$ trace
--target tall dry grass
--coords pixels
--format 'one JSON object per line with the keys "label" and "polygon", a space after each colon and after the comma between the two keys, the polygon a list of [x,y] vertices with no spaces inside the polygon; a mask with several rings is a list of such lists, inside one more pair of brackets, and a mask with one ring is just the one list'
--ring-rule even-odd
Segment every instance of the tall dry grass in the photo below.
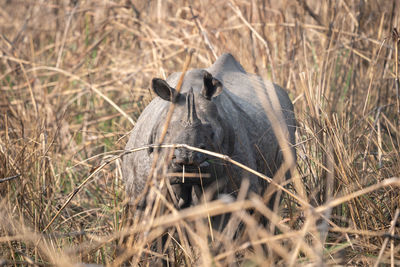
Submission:
{"label": "tall dry grass", "polygon": [[[18,1],[2,0],[0,7],[0,194],[0,265],[69,266],[81,261],[115,266],[124,258],[116,253],[119,241],[126,231],[121,225],[125,200],[121,180],[120,155],[130,130],[141,112],[152,97],[148,88],[152,77],[163,77],[183,67],[186,47],[196,49],[190,68],[209,66],[222,52],[231,52],[248,70],[287,88],[294,103],[298,122],[297,140],[298,162],[297,173],[286,185],[291,195],[284,193],[278,212],[272,213],[257,196],[231,203],[215,202],[178,212],[168,205],[164,214],[151,211],[151,220],[144,225],[137,221],[129,230],[140,237],[127,252],[137,264],[144,266],[160,255],[150,251],[151,243],[169,229],[173,266],[184,265],[224,266],[236,262],[245,266],[288,265],[400,265],[399,227],[400,143],[398,76],[398,43],[399,7],[396,1],[375,0],[369,1],[267,1],[263,0],[197,1]],[[216,234],[211,242],[207,223],[197,218],[229,211],[244,223],[244,235],[235,239]],[[252,208],[270,219],[272,227],[263,228],[244,208]],[[195,241],[195,250],[186,236]],[[268,246],[268,254],[264,253],[263,244]],[[159,202],[164,202],[162,195],[157,195]]]}

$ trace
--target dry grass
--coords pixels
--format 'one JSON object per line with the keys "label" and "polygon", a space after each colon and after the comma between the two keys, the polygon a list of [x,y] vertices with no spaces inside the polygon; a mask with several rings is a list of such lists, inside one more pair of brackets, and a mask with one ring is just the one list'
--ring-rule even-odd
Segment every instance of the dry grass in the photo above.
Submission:
{"label": "dry grass", "polygon": [[[0,265],[52,265],[67,266],[81,261],[115,266],[121,258],[115,253],[119,238],[126,232],[120,228],[124,199],[119,156],[132,126],[152,96],[148,88],[152,77],[163,77],[182,68],[185,58],[184,48],[196,48],[190,68],[209,66],[222,52],[232,52],[249,72],[256,73],[287,88],[294,102],[299,126],[297,134],[298,172],[289,183],[278,213],[271,213],[259,198],[244,199],[245,183],[236,202],[209,202],[201,206],[177,212],[165,200],[157,187],[151,188],[158,202],[167,205],[164,214],[155,208],[149,208],[149,220],[144,224],[137,222],[129,230],[139,237],[129,251],[137,263],[143,266],[149,263],[150,243],[160,237],[168,227],[178,232],[171,244],[174,248],[176,264],[225,266],[238,260],[245,266],[329,264],[370,265],[381,263],[394,266],[400,264],[398,214],[400,199],[400,128],[399,119],[397,34],[392,30],[399,24],[399,7],[395,1],[315,1],[311,0],[283,1],[279,4],[261,0],[199,1],[15,1],[1,0],[0,11],[0,182]],[[236,240],[215,232],[211,243],[208,224],[198,218],[233,211],[233,216],[243,221],[245,234]],[[255,217],[245,212],[244,208],[252,208],[270,219],[277,231],[259,225]],[[195,240],[196,250],[191,252],[186,235]],[[268,257],[264,252],[260,244],[268,244]]]}

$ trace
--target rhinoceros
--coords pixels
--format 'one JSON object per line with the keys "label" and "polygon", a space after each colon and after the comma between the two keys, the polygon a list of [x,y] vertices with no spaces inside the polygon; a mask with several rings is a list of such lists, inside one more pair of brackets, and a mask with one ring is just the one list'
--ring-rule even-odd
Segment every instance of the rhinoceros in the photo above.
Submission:
{"label": "rhinoceros", "polygon": [[[296,123],[292,103],[284,89],[253,74],[248,74],[237,60],[230,54],[222,54],[210,68],[189,70],[185,73],[180,93],[175,88],[182,73],[172,73],[166,80],[156,78],[152,80],[152,90],[157,95],[143,111],[137,121],[126,146],[127,150],[154,144],[158,144],[170,105],[174,102],[175,108],[163,144],[183,144],[223,154],[257,171],[272,177],[283,161],[283,154],[270,120],[266,113],[265,105],[269,105],[280,125],[284,125],[285,140],[289,143],[290,151],[295,158],[294,148]],[[180,177],[169,177],[180,209],[194,204],[203,190],[213,188],[215,198],[223,194],[235,195],[244,178],[249,180],[249,191],[258,194],[263,194],[268,184],[262,179],[242,169],[203,153],[182,147],[173,150],[167,173],[201,173],[208,174],[208,178],[188,178],[184,180]],[[127,154],[123,158],[122,170],[128,196],[132,202],[141,196],[140,205],[145,205],[145,197],[142,193],[149,178],[154,155],[160,151],[151,148]],[[164,161],[166,156],[158,159]],[[200,183],[203,188],[199,190]]]}

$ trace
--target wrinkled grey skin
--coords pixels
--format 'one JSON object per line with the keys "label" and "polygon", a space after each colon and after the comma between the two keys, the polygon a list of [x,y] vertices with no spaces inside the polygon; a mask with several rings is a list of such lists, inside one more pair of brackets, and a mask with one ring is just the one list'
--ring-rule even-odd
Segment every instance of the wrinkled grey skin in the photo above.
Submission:
{"label": "wrinkled grey skin", "polygon": [[[127,150],[158,143],[171,100],[176,103],[175,110],[164,143],[169,144],[185,144],[221,153],[229,156],[233,159],[271,177],[283,161],[282,153],[263,105],[278,106],[274,111],[278,116],[283,115],[282,123],[287,126],[288,134],[287,139],[291,144],[295,144],[295,129],[296,123],[293,111],[293,106],[286,92],[280,87],[269,82],[263,82],[260,77],[247,73],[231,54],[222,54],[212,66],[206,69],[196,69],[188,71],[185,75],[180,95],[174,90],[181,73],[175,73],[169,76],[166,81],[153,78],[152,89],[158,96],[145,109],[137,121],[126,146]],[[207,189],[211,183],[217,197],[224,194],[235,195],[243,179],[249,179],[251,191],[261,195],[268,184],[261,179],[237,167],[204,154],[176,148],[168,172],[181,172],[183,164],[186,172],[196,172],[200,167],[201,173],[212,173],[211,178],[203,179],[203,186]],[[156,149],[150,149],[128,154],[123,159],[123,175],[128,195],[132,202],[141,195],[147,181]],[[199,178],[186,179],[184,185],[179,178],[170,178],[180,209],[197,203],[201,193]],[[277,95],[279,103],[272,104],[273,92]],[[291,151],[295,157],[295,149]],[[140,203],[144,204],[144,198]]]}

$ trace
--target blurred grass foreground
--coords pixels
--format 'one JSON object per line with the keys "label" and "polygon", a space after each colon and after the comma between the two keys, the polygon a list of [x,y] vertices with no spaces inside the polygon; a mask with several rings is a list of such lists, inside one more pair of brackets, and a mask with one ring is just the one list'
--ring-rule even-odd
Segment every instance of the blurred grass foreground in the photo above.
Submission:
{"label": "blurred grass foreground", "polygon": [[[282,192],[283,201],[272,213],[256,198],[247,201],[246,205],[269,218],[271,224],[266,227],[258,223],[257,218],[241,208],[244,202],[239,201],[219,207],[220,203],[209,203],[208,208],[228,209],[243,222],[243,236],[235,239],[211,235],[205,219],[192,225],[194,215],[207,219],[207,211],[192,208],[188,211],[155,211],[145,227],[138,222],[130,230],[142,237],[128,250],[136,266],[151,266],[155,258],[167,258],[170,266],[225,266],[229,265],[256,266],[280,265],[287,266],[316,265],[400,266],[400,232],[399,228],[400,190],[400,140],[398,68],[399,24],[399,4],[396,0],[338,1],[299,0],[273,1],[266,0],[136,1],[0,0],[0,266],[75,266],[79,263],[94,263],[105,266],[117,266],[124,261],[118,254],[119,242],[124,233],[122,225],[126,200],[121,180],[120,155],[130,131],[141,112],[154,96],[149,89],[152,77],[165,77],[183,67],[186,47],[195,49],[190,68],[204,68],[212,64],[216,57],[225,52],[231,52],[247,71],[257,74],[286,88],[294,104],[298,123],[296,147],[298,153],[296,174],[284,185],[296,198]],[[150,247],[168,230],[185,233],[197,240],[197,247],[190,246],[182,234],[170,236],[171,255],[162,255]]]}

